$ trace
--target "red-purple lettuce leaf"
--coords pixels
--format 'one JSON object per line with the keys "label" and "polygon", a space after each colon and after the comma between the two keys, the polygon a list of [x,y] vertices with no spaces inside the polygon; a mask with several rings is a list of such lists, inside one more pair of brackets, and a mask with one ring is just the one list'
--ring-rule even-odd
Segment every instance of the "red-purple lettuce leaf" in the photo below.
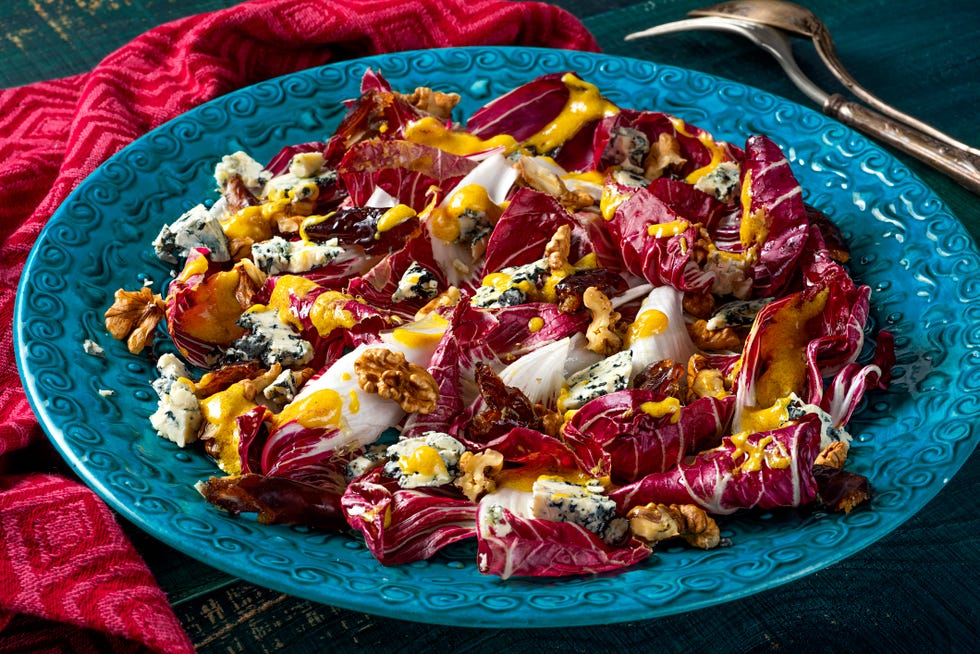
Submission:
{"label": "red-purple lettuce leaf", "polygon": [[708,231],[709,235],[715,233],[725,216],[732,212],[732,208],[706,193],[685,182],[665,177],[661,177],[650,183],[646,189],[659,199],[673,212],[678,216],[690,222],[700,223]]}
{"label": "red-purple lettuce leaf", "polygon": [[[714,154],[704,141],[714,142],[713,138],[703,129],[687,124],[665,113],[622,109],[618,114],[603,118],[596,127],[594,135],[594,158],[597,170],[603,171],[613,166],[617,166],[623,163],[622,159],[609,148],[610,139],[614,131],[622,129],[634,129],[643,133],[651,144],[656,144],[661,134],[666,133],[672,135],[677,141],[681,155],[687,161],[675,172],[682,179],[692,172],[710,164]],[[716,145],[724,149],[724,160],[740,160],[743,155],[740,149],[728,143],[718,141]]]}
{"label": "red-purple lettuce leaf", "polygon": [[307,142],[303,143],[285,146],[275,155],[271,158],[265,168],[274,175],[279,175],[288,172],[291,161],[296,154],[305,153],[318,152],[322,153],[325,149],[327,144],[323,142]]}
{"label": "red-purple lettuce leaf", "polygon": [[[811,470],[820,448],[820,430],[818,417],[808,414],[795,423],[774,430],[741,435],[749,446],[738,447],[733,436],[724,437],[719,447],[699,453],[692,461],[686,461],[665,472],[651,474],[637,481],[609,492],[623,514],[633,507],[650,503],[696,504],[711,514],[729,514],[742,509],[805,506],[815,498],[817,487]],[[762,451],[757,466],[746,465],[750,455],[746,450]]]}
{"label": "red-purple lettuce leaf", "polygon": [[556,577],[602,573],[632,566],[649,556],[651,549],[634,537],[620,545],[612,546],[605,543],[595,534],[578,524],[523,517],[503,508],[499,520],[488,522],[484,511],[479,512],[478,539],[478,568],[482,574],[496,575],[504,579],[512,577]]}
{"label": "red-purple lettuce leaf", "polygon": [[833,426],[837,428],[845,426],[867,391],[872,389],[885,390],[890,382],[892,369],[896,361],[894,349],[894,338],[890,332],[882,330],[878,333],[876,347],[872,361],[865,365],[854,363],[848,364],[837,373],[827,389],[821,401],[821,407],[831,418]]}
{"label": "red-purple lettuce leaf", "polygon": [[524,141],[543,129],[563,111],[570,94],[568,88],[562,79],[566,73],[558,72],[541,76],[498,97],[472,114],[466,122],[467,131],[476,136],[485,140],[503,134],[509,135],[520,141]]}
{"label": "red-purple lettuce leaf", "polygon": [[590,217],[574,216],[564,209],[556,198],[545,193],[525,188],[513,194],[507,207],[496,224],[488,242],[483,267],[484,275],[509,267],[527,264],[545,257],[545,248],[560,226],[568,225],[572,229],[569,261],[573,263],[590,253],[595,253],[601,264],[613,263],[618,265],[618,259],[603,227]]}
{"label": "red-purple lettuce leaf", "polygon": [[356,98],[345,102],[347,112],[330,139],[324,152],[326,160],[331,167],[336,167],[350,147],[359,142],[375,138],[388,139],[403,138],[406,125],[428,115],[420,109],[410,104],[393,93],[389,83],[381,74],[369,69],[362,78],[360,95]]}
{"label": "red-purple lettuce leaf", "polygon": [[445,190],[453,187],[468,173],[478,165],[477,161],[447,152],[435,147],[402,140],[384,140],[374,139],[356,144],[349,149],[338,168],[342,180],[350,195],[351,203],[356,206],[365,205],[377,187],[419,212],[425,206],[430,187],[436,186]]}
{"label": "red-purple lettuce leaf", "polygon": [[[714,278],[713,273],[703,271],[695,257],[695,250],[692,246],[699,236],[694,223],[679,215],[650,189],[642,188],[637,190],[618,207],[608,225],[614,240],[620,244],[622,258],[628,271],[643,278],[658,286],[668,285],[684,291],[710,291]],[[650,225],[667,224],[684,225],[679,221],[688,222],[687,226],[676,234],[660,236],[650,235]]]}
{"label": "red-purple lettuce leaf", "polygon": [[[747,138],[741,184],[748,184],[748,189],[742,188],[743,211],[741,239],[744,250],[753,245],[759,246],[757,260],[752,267],[750,275],[753,280],[752,297],[766,297],[780,294],[792,280],[796,263],[808,240],[809,224],[800,186],[793,174],[790,164],[777,144],[765,136],[758,135]],[[748,218],[758,212],[764,217],[761,221]]]}
{"label": "red-purple lettuce leaf", "polygon": [[535,468],[541,467],[550,470],[580,470],[585,473],[569,446],[560,440],[535,429],[518,426],[497,437],[479,442],[471,440],[463,430],[454,436],[470,449],[477,451],[492,449],[501,453],[506,463],[525,465]]}
{"label": "red-purple lettuce leaf", "polygon": [[609,475],[615,484],[632,482],[652,473],[665,471],[678,465],[686,456],[718,445],[729,424],[735,397],[729,396],[721,400],[706,396],[680,408],[679,413],[657,417],[643,410],[644,403],[662,401],[667,397],[651,390],[627,389],[598,397],[584,404],[563,428],[564,441],[573,449],[583,468],[596,476]]}
{"label": "red-purple lettuce leaf", "polygon": [[476,536],[477,506],[467,500],[453,487],[406,489],[400,488],[395,480],[382,478],[380,469],[376,469],[350,482],[341,499],[341,505],[349,525],[363,534],[367,547],[379,562],[385,565],[394,565],[429,559],[446,545]]}
{"label": "red-purple lettuce leaf", "polygon": [[262,448],[260,462],[262,473],[268,476],[283,477],[319,486],[335,485],[343,489],[345,468],[349,456],[342,456],[337,453],[349,451],[349,435],[339,428],[307,427],[295,420],[291,420],[270,430]]}
{"label": "red-purple lettuce leaf", "polygon": [[[182,273],[168,286],[165,313],[167,330],[173,343],[188,362],[201,368],[211,368],[217,361],[225,349],[246,331],[235,324],[246,307],[240,306],[233,285],[220,283],[218,275],[238,275],[241,279],[245,275],[237,268],[228,271],[228,265],[213,262],[208,259],[209,249],[197,248],[189,253]],[[207,261],[206,267],[199,264],[202,259]]]}
{"label": "red-purple lettuce leaf", "polygon": [[410,235],[401,248],[387,256],[360,277],[350,281],[348,293],[363,299],[371,305],[383,308],[407,319],[411,319],[430,300],[426,298],[409,298],[396,302],[391,299],[397,290],[402,277],[413,263],[422,266],[436,278],[440,292],[448,288],[449,284],[443,272],[433,256],[429,234],[421,232]]}

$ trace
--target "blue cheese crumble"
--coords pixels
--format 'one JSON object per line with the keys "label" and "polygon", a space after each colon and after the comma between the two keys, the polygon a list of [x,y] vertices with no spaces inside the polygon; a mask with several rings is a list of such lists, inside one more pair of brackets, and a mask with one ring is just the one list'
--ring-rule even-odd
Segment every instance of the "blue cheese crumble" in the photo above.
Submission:
{"label": "blue cheese crumble", "polygon": [[496,308],[519,305],[527,302],[529,297],[543,282],[550,270],[546,259],[539,260],[520,266],[507,267],[486,276],[480,286],[471,299],[472,306],[479,308]]}
{"label": "blue cheese crumble", "polygon": [[388,460],[384,467],[384,474],[397,480],[400,487],[411,488],[441,486],[452,482],[459,473],[458,464],[461,456],[465,450],[465,446],[450,435],[436,431],[426,431],[422,436],[400,440],[386,449]]}
{"label": "blue cheese crumble", "polygon": [[172,224],[165,224],[153,242],[154,251],[161,260],[171,263],[178,263],[188,255],[195,248],[207,248],[210,252],[210,260],[218,262],[229,261],[231,257],[227,238],[222,229],[218,214],[209,210],[202,204],[198,204],[183,214]]}
{"label": "blue cheese crumble", "polygon": [[161,399],[167,395],[170,391],[171,387],[178,379],[185,378],[189,379],[191,375],[185,363],[173,353],[168,352],[161,355],[158,359],[156,364],[157,378],[152,381],[151,385],[154,390]]}
{"label": "blue cheese crumble", "polygon": [[345,252],[338,244],[337,238],[321,243],[312,243],[301,240],[288,241],[280,236],[276,236],[268,240],[253,244],[251,249],[253,261],[257,267],[268,275],[297,274],[325,265]]}
{"label": "blue cheese crumble", "polygon": [[416,262],[413,262],[400,279],[397,289],[392,295],[392,301],[396,302],[415,298],[430,299],[439,294],[438,281],[433,273]]}
{"label": "blue cheese crumble", "polygon": [[775,298],[769,297],[760,299],[729,302],[719,307],[706,324],[707,330],[718,330],[728,327],[751,325],[760,310]]}
{"label": "blue cheese crumble", "polygon": [[597,480],[590,480],[583,484],[568,481],[560,477],[550,476],[541,476],[532,485],[531,515],[535,518],[559,522],[569,522],[577,524],[601,537],[608,543],[616,542],[624,536],[628,525],[626,519],[616,518],[616,502],[605,495],[603,485]]}
{"label": "blue cheese crumble", "polygon": [[169,387],[168,392],[160,398],[156,412],[150,416],[150,422],[160,436],[175,443],[182,448],[198,439],[198,435],[203,419],[200,405],[193,388],[186,379],[176,379]]}
{"label": "blue cheese crumble", "polygon": [[242,314],[237,324],[250,332],[235,341],[225,353],[225,360],[229,362],[257,361],[268,368],[277,363],[285,367],[302,366],[311,360],[313,355],[312,345],[281,320],[276,310],[256,310],[252,309]]}
{"label": "blue cheese crumble", "polygon": [[728,203],[732,201],[738,188],[740,176],[740,168],[736,162],[722,162],[695,182],[695,188],[714,197],[720,201]]}
{"label": "blue cheese crumble", "polygon": [[345,468],[345,475],[348,483],[361,476],[385,464],[389,461],[387,450],[388,446],[384,444],[377,444],[369,447],[360,455],[348,462]]}
{"label": "blue cheese crumble", "polygon": [[90,339],[85,339],[83,342],[83,351],[88,355],[99,358],[105,358],[105,352],[103,348],[94,341]]}
{"label": "blue cheese crumble", "polygon": [[293,401],[305,377],[302,372],[285,369],[262,391],[263,396],[278,410]]}
{"label": "blue cheese crumble", "polygon": [[238,176],[249,190],[257,195],[272,177],[272,173],[264,168],[260,163],[243,151],[238,151],[232,154],[223,156],[215,167],[214,178],[220,188],[224,188],[230,177]]}
{"label": "blue cheese crumble", "polygon": [[820,422],[821,450],[826,448],[835,441],[851,442],[852,436],[842,427],[835,427],[831,416],[818,405],[806,403],[794,393],[790,393],[790,401],[786,408],[787,418],[791,421],[800,419],[809,413],[817,416]]}
{"label": "blue cheese crumble", "polygon": [[590,400],[603,395],[627,388],[632,370],[632,353],[628,350],[623,350],[583,369],[571,375],[566,381],[568,388],[567,392],[562,394],[560,402],[563,410],[578,409]]}
{"label": "blue cheese crumble", "polygon": [[299,178],[307,178],[314,177],[323,167],[325,163],[325,158],[321,152],[304,152],[295,154],[290,161],[289,168],[289,173]]}

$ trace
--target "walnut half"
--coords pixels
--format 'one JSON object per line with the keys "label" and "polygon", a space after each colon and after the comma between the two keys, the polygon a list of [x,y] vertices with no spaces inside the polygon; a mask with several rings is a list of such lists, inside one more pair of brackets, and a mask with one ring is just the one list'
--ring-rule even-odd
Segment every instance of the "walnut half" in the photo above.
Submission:
{"label": "walnut half", "polygon": [[106,328],[112,336],[119,340],[126,340],[128,350],[134,354],[141,352],[152,340],[154,330],[164,315],[166,305],[161,296],[155,294],[146,286],[137,291],[127,291],[121,288],[115,292],[113,304],[104,314]]}
{"label": "walnut half", "polygon": [[683,539],[693,546],[704,549],[710,549],[720,545],[720,531],[715,521],[701,508],[691,504],[680,505],[651,503],[646,505],[635,507],[627,513],[632,533],[640,539],[650,544],[678,537]]}
{"label": "walnut half", "polygon": [[499,451],[488,449],[481,452],[466,451],[461,456],[458,464],[461,474],[454,483],[460,488],[470,501],[476,503],[483,494],[492,492],[497,489],[494,477],[502,469],[504,461],[503,456]]}
{"label": "walnut half", "polygon": [[588,287],[583,295],[583,303],[590,311],[592,315],[592,320],[586,331],[589,350],[607,356],[619,351],[623,343],[623,338],[618,330],[621,315],[614,310],[611,302],[607,296],[596,287]]}
{"label": "walnut half", "polygon": [[354,363],[354,370],[360,387],[366,391],[397,402],[406,412],[429,413],[435,409],[439,396],[438,384],[429,372],[423,368],[406,360],[404,354],[383,348],[371,348],[364,351]]}

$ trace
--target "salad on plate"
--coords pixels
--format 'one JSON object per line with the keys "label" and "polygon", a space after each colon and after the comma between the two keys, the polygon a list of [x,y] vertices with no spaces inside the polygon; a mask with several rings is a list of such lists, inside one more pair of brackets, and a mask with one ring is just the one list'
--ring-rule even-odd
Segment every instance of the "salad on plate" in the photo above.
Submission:
{"label": "salad on plate", "polygon": [[[725,545],[716,517],[791,506],[848,512],[871,498],[868,479],[847,471],[848,422],[867,391],[886,387],[894,360],[891,334],[869,332],[870,290],[849,277],[847,245],[834,224],[808,204],[779,145],[759,134],[737,147],[668,113],[620,108],[573,72],[546,74],[492,100],[463,121],[452,115],[460,96],[422,88],[398,93],[377,71],[368,70],[338,127],[326,141],[291,144],[265,163],[242,151],[223,156],[215,166],[217,194],[164,225],[152,246],[175,270],[164,294],[120,288],[105,315],[107,329],[133,352],[157,352],[153,430],[179,447],[200,447],[216,462],[216,476],[195,482],[206,501],[232,514],[255,513],[259,521],[359,533],[372,554],[385,566],[427,559],[450,543],[476,538],[478,570],[501,577],[582,575],[625,568],[647,558],[659,541],[678,541],[706,549]],[[168,348],[149,347],[163,335]]]}

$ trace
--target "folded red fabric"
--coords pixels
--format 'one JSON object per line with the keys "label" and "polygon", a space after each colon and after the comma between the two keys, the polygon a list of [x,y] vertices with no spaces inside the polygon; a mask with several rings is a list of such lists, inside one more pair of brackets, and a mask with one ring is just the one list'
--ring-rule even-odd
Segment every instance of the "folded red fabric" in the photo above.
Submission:
{"label": "folded red fabric", "polygon": [[[9,455],[42,437],[19,381],[14,359],[11,332],[15,291],[27,254],[47,219],[73,188],[99,164],[135,138],[171,118],[210,99],[261,80],[329,62],[388,51],[470,45],[517,45],[596,50],[598,45],[580,22],[562,9],[546,4],[483,0],[253,0],[228,9],[172,22],[151,30],[107,57],[91,73],[0,91],[0,318],[5,326],[0,331],[0,471]],[[106,648],[192,653],[193,647],[146,566],[121,531],[111,511],[87,488],[62,476],[25,470],[0,477],[0,648],[57,649],[59,642],[70,643],[72,651],[97,651]]]}

